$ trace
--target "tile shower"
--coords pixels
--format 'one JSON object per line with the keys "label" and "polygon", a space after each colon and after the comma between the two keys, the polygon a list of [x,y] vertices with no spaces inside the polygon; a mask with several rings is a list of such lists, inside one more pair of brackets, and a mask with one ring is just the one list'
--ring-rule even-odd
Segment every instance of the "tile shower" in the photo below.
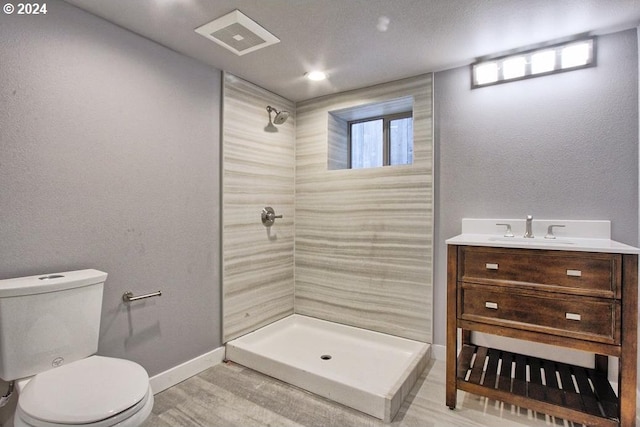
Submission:
{"label": "tile shower", "polygon": [[[432,342],[432,254],[433,206],[432,75],[427,75],[302,102],[297,105],[226,72],[223,78],[223,106],[222,169],[223,335],[225,343],[294,313],[426,343]],[[355,170],[331,170],[328,166],[328,141],[335,128],[328,125],[330,112],[407,97],[413,100],[414,134],[414,161],[412,165]],[[267,104],[292,113],[288,121],[277,127],[278,132],[264,132],[268,121]],[[272,206],[282,217],[271,227],[263,227],[259,213],[266,206]]]}

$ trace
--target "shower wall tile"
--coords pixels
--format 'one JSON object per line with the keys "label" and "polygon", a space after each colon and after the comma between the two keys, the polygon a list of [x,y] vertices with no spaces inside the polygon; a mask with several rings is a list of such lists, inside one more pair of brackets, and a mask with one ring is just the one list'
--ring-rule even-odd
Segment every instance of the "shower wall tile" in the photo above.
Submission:
{"label": "shower wall tile", "polygon": [[[432,75],[431,74],[304,102],[297,105],[295,239],[295,312],[302,314],[426,342],[432,342],[433,164]],[[331,111],[406,97],[413,96],[414,138],[414,163],[410,165],[354,170],[328,170],[328,116]]]}
{"label": "shower wall tile", "polygon": [[328,142],[328,156],[327,163],[329,169],[344,169],[348,168],[348,129],[349,129],[347,121],[329,113],[328,118]]}
{"label": "shower wall tile", "polygon": [[[222,184],[223,188],[222,212],[223,341],[225,342],[293,313],[294,275],[294,156],[295,136],[295,104],[226,72],[223,86]],[[292,113],[287,122],[277,127],[278,133],[265,132],[264,128],[268,123],[267,105]],[[260,215],[264,206],[270,206],[284,217],[268,228],[262,224]]]}

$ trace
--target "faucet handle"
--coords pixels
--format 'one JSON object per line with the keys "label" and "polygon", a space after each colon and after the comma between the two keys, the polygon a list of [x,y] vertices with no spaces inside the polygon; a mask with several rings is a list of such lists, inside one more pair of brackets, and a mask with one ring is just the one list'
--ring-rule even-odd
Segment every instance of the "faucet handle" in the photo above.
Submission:
{"label": "faucet handle", "polygon": [[525,225],[525,233],[523,237],[526,238],[534,238],[534,235],[532,229],[532,225],[533,219],[532,215],[527,215]]}
{"label": "faucet handle", "polygon": [[497,226],[504,226],[506,227],[506,231],[505,232],[504,237],[514,237],[514,235],[511,228],[511,224],[505,223],[496,223]]}
{"label": "faucet handle", "polygon": [[556,237],[553,233],[553,228],[556,227],[565,227],[565,225],[561,225],[556,224],[552,225],[549,225],[548,228],[547,234],[545,235],[545,239],[556,239]]}

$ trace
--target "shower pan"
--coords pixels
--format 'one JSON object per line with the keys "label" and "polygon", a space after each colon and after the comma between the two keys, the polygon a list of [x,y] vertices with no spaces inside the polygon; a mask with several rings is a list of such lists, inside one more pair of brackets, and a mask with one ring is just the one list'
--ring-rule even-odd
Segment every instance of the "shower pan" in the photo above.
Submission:
{"label": "shower pan", "polygon": [[392,420],[419,377],[426,367],[431,351],[429,344],[300,315],[294,314],[227,343],[226,352],[227,359],[388,422]]}

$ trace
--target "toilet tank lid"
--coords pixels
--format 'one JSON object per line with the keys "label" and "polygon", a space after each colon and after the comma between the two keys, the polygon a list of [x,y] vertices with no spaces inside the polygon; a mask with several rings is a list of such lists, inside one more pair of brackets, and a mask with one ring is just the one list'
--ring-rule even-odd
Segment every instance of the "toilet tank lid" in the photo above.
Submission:
{"label": "toilet tank lid", "polygon": [[0,298],[21,296],[45,293],[87,286],[102,283],[107,279],[107,273],[93,269],[86,269],[49,274],[45,274],[16,278],[0,280]]}

